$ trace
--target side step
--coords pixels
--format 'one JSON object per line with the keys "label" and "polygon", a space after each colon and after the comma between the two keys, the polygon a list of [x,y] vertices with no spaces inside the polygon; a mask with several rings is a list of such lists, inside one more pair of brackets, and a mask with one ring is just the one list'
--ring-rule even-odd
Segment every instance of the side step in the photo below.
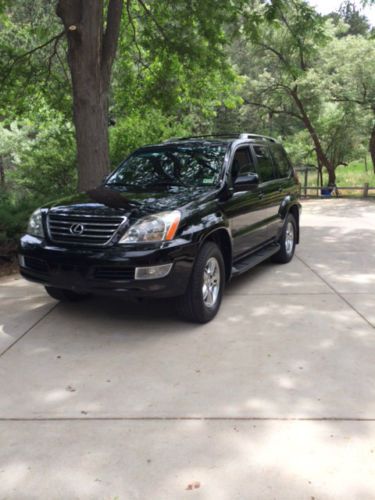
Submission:
{"label": "side step", "polygon": [[262,262],[266,260],[278,252],[280,248],[280,244],[274,243],[261,249],[255,253],[251,255],[236,263],[232,268],[232,277],[236,277],[254,267]]}

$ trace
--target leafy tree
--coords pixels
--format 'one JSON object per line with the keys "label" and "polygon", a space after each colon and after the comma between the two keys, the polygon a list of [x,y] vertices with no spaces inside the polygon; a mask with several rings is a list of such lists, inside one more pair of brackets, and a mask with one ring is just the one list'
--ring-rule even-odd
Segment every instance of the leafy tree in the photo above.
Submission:
{"label": "leafy tree", "polygon": [[[199,123],[208,126],[218,104],[224,100],[228,103],[231,99],[230,87],[235,77],[226,61],[222,48],[225,42],[223,26],[233,14],[235,8],[227,6],[225,0],[190,6],[183,2],[177,4],[167,1],[149,5],[142,0],[127,0],[124,9],[122,0],[98,1],[57,1],[57,12],[65,23],[63,32],[53,11],[54,3],[40,0],[31,3],[24,0],[5,1],[0,34],[0,98],[0,118],[8,123],[23,116],[30,117],[30,102],[41,97],[54,109],[65,114],[67,121],[71,120],[71,84],[73,89],[74,112],[73,116],[76,129],[80,190],[97,184],[109,167],[108,140],[108,104],[117,120],[129,119],[132,114],[139,115],[155,108],[165,114],[170,122],[177,118],[177,128],[186,128],[186,113],[199,119],[192,126],[196,128]],[[110,86],[111,71],[119,35],[120,53],[115,69],[112,90]],[[68,66],[64,55],[68,49]]]}
{"label": "leafy tree", "polygon": [[328,83],[332,100],[345,105],[352,105],[352,114],[353,118],[357,113],[355,107],[361,109],[361,113],[366,120],[367,117],[367,129],[370,136],[369,144],[369,148],[375,172],[375,46],[373,40],[358,36],[356,37],[351,36],[338,40],[333,40],[326,48],[323,58],[324,62],[321,67],[321,75],[329,75]]}
{"label": "leafy tree", "polygon": [[3,15],[0,19],[0,120],[7,123],[29,117],[35,108],[35,104],[41,99],[51,107],[65,113],[66,118],[70,119],[71,112],[70,79],[62,37],[60,25],[54,13],[54,3],[43,0],[36,0],[29,2],[22,0],[14,0],[5,2]]}
{"label": "leafy tree", "polygon": [[339,38],[351,35],[358,35],[367,36],[370,32],[370,25],[368,20],[366,16],[361,13],[356,4],[356,3],[351,0],[345,0],[341,5],[338,12],[333,12],[326,17],[331,18],[336,25],[341,22],[345,22],[345,28],[338,35]]}
{"label": "leafy tree", "polygon": [[25,152],[29,152],[31,147],[32,141],[29,128],[20,126],[17,122],[13,122],[8,125],[0,125],[0,188],[5,190],[6,182],[6,172],[12,169],[18,162],[21,154]]}
{"label": "leafy tree", "polygon": [[[111,72],[120,32],[121,18],[124,2],[120,0],[89,0],[85,1],[67,0],[59,0],[57,4],[57,14],[62,20],[68,44],[68,60],[72,78],[74,113],[74,120],[76,131],[80,189],[86,189],[98,183],[109,167],[109,155],[107,126]],[[238,6],[223,0],[209,0],[203,3],[192,4],[181,1],[165,1],[148,3],[143,0],[126,0],[125,7],[128,28],[133,34],[132,44],[137,48],[137,32],[141,32],[144,48],[155,58],[156,53],[162,54],[161,62],[175,59],[187,66],[193,61],[193,68],[199,66],[208,69],[216,65],[222,54],[221,48],[225,42],[222,25],[230,20]]]}
{"label": "leafy tree", "polygon": [[354,2],[350,0],[347,0],[340,5],[339,13],[344,21],[349,27],[349,30],[347,31],[347,35],[367,35],[370,29],[370,25],[366,16],[362,15]]}
{"label": "leafy tree", "polygon": [[[252,24],[245,24],[245,31],[250,42],[256,49],[257,60],[261,62],[261,66],[256,68],[259,73],[258,79],[249,81],[248,93],[245,99],[246,103],[263,111],[271,116],[280,115],[287,116],[302,123],[308,132],[315,150],[319,167],[327,169],[330,183],[335,183],[335,167],[330,158],[319,135],[316,124],[323,102],[320,83],[314,68],[317,63],[321,49],[329,40],[331,34],[323,18],[303,0],[295,0],[275,7],[273,22],[262,22],[255,31]],[[260,4],[259,8],[260,14],[264,6]]]}

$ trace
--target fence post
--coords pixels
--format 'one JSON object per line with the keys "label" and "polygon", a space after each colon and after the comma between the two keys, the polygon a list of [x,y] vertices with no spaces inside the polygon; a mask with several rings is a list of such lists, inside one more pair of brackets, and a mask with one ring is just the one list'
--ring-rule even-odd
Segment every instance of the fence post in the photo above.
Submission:
{"label": "fence post", "polygon": [[363,193],[363,197],[366,198],[368,197],[369,185],[369,183],[365,183],[364,186]]}
{"label": "fence post", "polygon": [[306,198],[307,194],[307,190],[308,176],[308,170],[306,166],[304,173],[304,195]]}

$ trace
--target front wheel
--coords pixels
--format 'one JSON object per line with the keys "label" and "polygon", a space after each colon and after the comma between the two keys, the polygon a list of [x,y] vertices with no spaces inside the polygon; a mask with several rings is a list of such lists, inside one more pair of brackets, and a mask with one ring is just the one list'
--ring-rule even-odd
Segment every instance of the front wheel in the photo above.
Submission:
{"label": "front wheel", "polygon": [[279,242],[280,246],[280,250],[273,256],[273,261],[281,263],[287,263],[291,261],[294,255],[297,237],[297,224],[295,219],[292,214],[288,214],[285,220],[281,236]]}
{"label": "front wheel", "polygon": [[78,293],[71,290],[67,290],[54,287],[45,286],[45,290],[50,296],[56,300],[64,302],[73,302],[82,300],[86,298],[89,294],[82,293]]}
{"label": "front wheel", "polygon": [[207,242],[202,247],[196,259],[188,287],[184,295],[176,299],[176,307],[179,314],[188,320],[199,323],[205,323],[213,319],[219,310],[223,293],[225,280],[225,270],[223,256],[218,246],[212,242]]}

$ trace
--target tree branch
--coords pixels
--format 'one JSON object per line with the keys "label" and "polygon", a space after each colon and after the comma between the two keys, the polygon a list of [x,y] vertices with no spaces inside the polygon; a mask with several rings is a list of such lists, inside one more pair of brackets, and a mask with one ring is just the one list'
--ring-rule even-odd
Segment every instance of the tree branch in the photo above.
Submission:
{"label": "tree branch", "polygon": [[46,81],[48,81],[50,77],[51,73],[53,59],[56,55],[57,57],[57,51],[58,45],[60,38],[56,38],[54,42],[53,43],[53,49],[51,53],[48,58],[48,69]]}
{"label": "tree branch", "polygon": [[257,45],[271,52],[278,57],[278,58],[290,72],[292,75],[294,80],[296,79],[296,75],[293,72],[289,63],[286,59],[283,54],[271,46],[267,45],[268,44],[260,43],[258,41]]}
{"label": "tree branch", "polygon": [[109,0],[106,28],[103,38],[102,53],[102,67],[105,73],[105,78],[108,79],[117,48],[120,29],[121,20],[123,5],[123,0]]}
{"label": "tree branch", "polygon": [[332,101],[335,102],[341,102],[357,104],[366,108],[367,109],[373,109],[373,105],[369,101],[356,99],[352,98],[344,97],[332,97]]}
{"label": "tree branch", "polygon": [[54,43],[54,52],[55,52],[58,42],[62,37],[65,33],[65,31],[62,31],[62,32],[56,35],[47,41],[40,45],[16,57],[9,66],[8,70],[2,79],[2,83],[6,82],[5,81],[10,75],[15,65],[21,60],[27,57],[29,57],[34,53],[46,47],[52,43]]}
{"label": "tree branch", "polygon": [[133,17],[131,11],[131,0],[126,0],[126,7],[129,23],[131,25],[133,42],[136,48],[138,55],[138,61],[140,65],[147,69],[150,67],[143,61],[142,56],[141,48],[140,47],[137,40],[137,34],[135,25]]}
{"label": "tree branch", "polygon": [[293,117],[299,120],[303,121],[303,117],[298,114],[284,109],[276,109],[268,105],[251,101],[244,99],[244,104],[249,105],[267,110],[269,113],[276,114],[285,114]]}
{"label": "tree branch", "polygon": [[290,24],[287,18],[284,14],[281,8],[278,8],[281,18],[287,28],[295,40],[297,44],[299,52],[300,61],[300,65],[302,70],[305,71],[307,70],[307,66],[304,58],[303,45],[303,44],[300,38],[294,31],[290,25]]}
{"label": "tree branch", "polygon": [[166,42],[168,41],[168,38],[165,33],[164,29],[157,20],[148,7],[143,0],[138,0],[138,2],[142,7],[146,14],[151,18],[158,29],[158,30]]}

